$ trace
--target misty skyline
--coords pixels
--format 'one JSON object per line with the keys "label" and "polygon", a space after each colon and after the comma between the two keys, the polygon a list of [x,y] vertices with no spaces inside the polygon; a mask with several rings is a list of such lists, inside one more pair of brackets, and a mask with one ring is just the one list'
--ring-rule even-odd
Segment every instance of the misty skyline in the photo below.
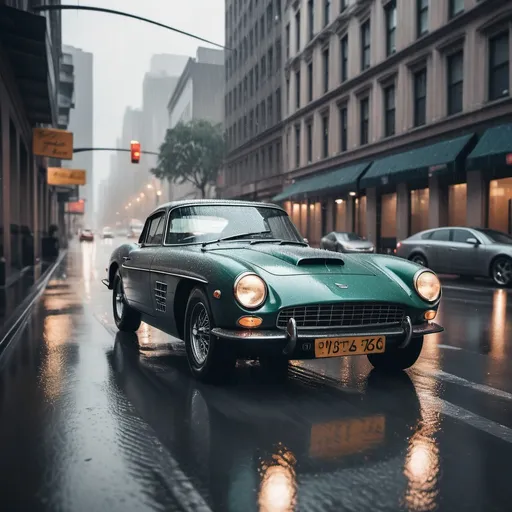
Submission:
{"label": "misty skyline", "polygon": [[[125,107],[142,108],[142,89],[144,74],[150,70],[150,61],[153,54],[179,54],[194,57],[198,46],[216,48],[187,36],[135,20],[104,13],[80,11],[62,11],[62,35],[63,43],[94,54],[93,86],[94,106],[93,142],[96,147],[116,147],[116,140],[120,135]],[[159,0],[147,0],[143,3],[132,0],[90,0],[86,3],[75,0],[76,4],[114,9],[145,17],[183,30],[220,44],[224,44],[224,0],[190,0],[187,4],[173,0],[164,3]],[[111,152],[93,152],[94,186],[96,191],[100,182],[109,175]],[[141,148],[157,152],[159,148]],[[76,104],[81,98],[75,97]]]}

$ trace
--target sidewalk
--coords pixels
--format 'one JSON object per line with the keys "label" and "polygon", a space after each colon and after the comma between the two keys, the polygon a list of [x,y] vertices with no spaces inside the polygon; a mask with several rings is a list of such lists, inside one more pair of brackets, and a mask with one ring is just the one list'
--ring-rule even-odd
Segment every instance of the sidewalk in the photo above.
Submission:
{"label": "sidewalk", "polygon": [[0,288],[0,353],[5,347],[5,345],[13,331],[24,317],[28,309],[35,298],[42,290],[51,276],[55,268],[65,255],[67,251],[62,251],[56,261],[45,261],[34,267],[29,268],[13,283],[9,286],[4,288]]}

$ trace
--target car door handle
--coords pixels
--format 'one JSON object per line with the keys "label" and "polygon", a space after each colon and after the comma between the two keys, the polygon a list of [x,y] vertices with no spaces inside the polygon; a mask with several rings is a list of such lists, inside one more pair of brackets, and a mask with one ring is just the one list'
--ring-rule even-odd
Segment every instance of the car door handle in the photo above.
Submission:
{"label": "car door handle", "polygon": [[123,259],[125,261],[127,261],[131,259],[130,257],[126,256],[124,256]]}

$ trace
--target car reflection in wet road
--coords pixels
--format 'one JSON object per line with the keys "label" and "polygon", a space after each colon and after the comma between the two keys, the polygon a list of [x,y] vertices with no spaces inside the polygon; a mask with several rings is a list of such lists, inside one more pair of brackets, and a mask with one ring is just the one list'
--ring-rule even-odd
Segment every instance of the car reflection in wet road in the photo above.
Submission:
{"label": "car reflection in wet road", "polygon": [[112,246],[101,239],[91,244],[73,245],[19,336],[0,357],[0,465],[2,508],[6,510],[120,510],[262,511],[361,511],[508,510],[512,495],[508,477],[512,453],[511,292],[452,281],[445,290],[439,319],[447,332],[430,337],[417,364],[409,372],[390,378],[373,372],[365,357],[294,362],[285,381],[278,381],[263,373],[257,362],[239,363],[233,381],[222,387],[204,385],[190,377],[181,343],[143,324],[136,335],[117,332],[112,321],[110,292],[99,283]]}

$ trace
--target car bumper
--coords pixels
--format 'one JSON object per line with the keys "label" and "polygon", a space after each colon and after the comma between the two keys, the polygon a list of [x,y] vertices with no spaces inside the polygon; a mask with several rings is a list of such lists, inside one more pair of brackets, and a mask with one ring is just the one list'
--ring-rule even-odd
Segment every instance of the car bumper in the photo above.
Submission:
{"label": "car bumper", "polygon": [[433,322],[427,322],[413,326],[410,317],[406,317],[401,325],[392,327],[357,329],[340,329],[327,332],[323,330],[298,330],[294,318],[289,320],[286,331],[277,330],[235,330],[220,328],[214,328],[212,332],[216,337],[231,345],[238,352],[249,355],[257,355],[263,352],[281,353],[291,358],[296,357],[302,359],[315,358],[315,339],[347,338],[361,336],[374,337],[385,336],[388,346],[394,346],[402,348],[408,345],[412,338],[443,332],[444,328]]}

